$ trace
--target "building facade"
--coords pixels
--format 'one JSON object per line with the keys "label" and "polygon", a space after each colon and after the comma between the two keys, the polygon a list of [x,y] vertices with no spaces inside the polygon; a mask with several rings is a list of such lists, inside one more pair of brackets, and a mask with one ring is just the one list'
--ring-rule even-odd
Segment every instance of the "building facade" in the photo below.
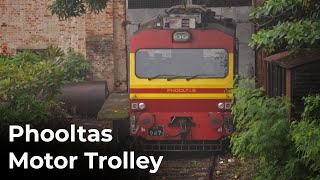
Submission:
{"label": "building facade", "polygon": [[109,0],[107,7],[104,11],[98,14],[86,14],[81,17],[73,18],[64,21],[60,20],[55,16],[52,16],[48,6],[52,4],[53,0],[0,0],[0,53],[9,54],[15,54],[20,51],[27,50],[39,50],[44,49],[51,45],[55,45],[66,51],[70,48],[82,53],[92,62],[93,80],[107,80],[109,91],[126,91],[126,49],[125,42],[126,34],[125,29],[126,7],[125,0]]}

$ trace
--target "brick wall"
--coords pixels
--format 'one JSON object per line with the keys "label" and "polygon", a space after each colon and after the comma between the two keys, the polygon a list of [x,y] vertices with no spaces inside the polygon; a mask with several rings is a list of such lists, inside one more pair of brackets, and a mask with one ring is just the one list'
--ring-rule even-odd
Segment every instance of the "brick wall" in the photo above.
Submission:
{"label": "brick wall", "polygon": [[[52,4],[52,0],[0,0],[0,53],[15,54],[17,49],[43,49],[52,44],[60,47],[65,51],[70,47],[86,55],[86,57],[92,61],[94,74],[93,78],[96,80],[107,80],[110,91],[114,90],[114,81],[118,81],[117,75],[115,76],[114,72],[122,72],[123,62],[122,58],[126,58],[126,53],[121,51],[122,45],[118,48],[114,50],[115,44],[125,42],[125,31],[115,25],[114,21],[125,22],[125,6],[126,1],[124,0],[109,0],[107,7],[104,11],[98,14],[87,14],[81,17],[74,18],[64,21],[60,21],[56,16],[52,16],[47,7]],[[117,4],[115,13],[114,9],[114,5],[113,1]],[[119,30],[115,34],[115,27]],[[117,68],[113,64],[118,64]],[[116,18],[113,16],[116,12]],[[117,59],[113,57],[121,57]],[[120,79],[126,81],[125,78]],[[115,62],[115,60],[122,63]]]}
{"label": "brick wall", "polygon": [[114,39],[113,43],[114,42],[113,46],[115,63],[115,90],[121,92],[126,90],[128,85],[127,70],[127,61],[126,52],[127,54],[126,45],[126,3],[122,0],[112,0],[114,1],[113,8],[113,15],[114,21],[113,25]]}
{"label": "brick wall", "polygon": [[[47,8],[51,3],[51,1],[41,0],[0,0],[1,11],[0,12],[1,31],[0,41],[1,47],[5,47],[10,54],[15,54],[16,49],[41,49],[45,48],[51,44],[57,45],[65,50],[71,47],[78,51],[85,53],[85,24],[83,18],[72,18],[66,21],[59,21],[57,17],[51,15]],[[3,48],[0,51],[3,52]]]}

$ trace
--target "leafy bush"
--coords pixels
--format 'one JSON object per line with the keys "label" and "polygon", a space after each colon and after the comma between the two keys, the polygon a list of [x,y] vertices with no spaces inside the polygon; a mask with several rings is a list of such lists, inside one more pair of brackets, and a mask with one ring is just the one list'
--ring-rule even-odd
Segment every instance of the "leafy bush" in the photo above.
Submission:
{"label": "leafy bush", "polygon": [[63,74],[61,68],[53,63],[44,61],[37,56],[30,52],[26,52],[16,56],[15,58],[0,58],[0,100],[2,103],[0,104],[1,124],[3,125],[10,123],[22,121],[27,122],[37,122],[41,120],[48,120],[51,116],[49,109],[56,106],[54,99],[59,92],[62,85],[62,78]]}
{"label": "leafy bush", "polygon": [[[22,124],[38,124],[52,119],[56,117],[57,114],[53,113],[55,112],[60,109],[60,108],[56,102],[52,100],[48,101],[44,101],[36,99],[34,99],[34,97],[27,95],[23,95],[18,97],[13,101],[9,103],[2,103],[0,106],[0,112],[1,118],[0,125],[3,126],[15,123]],[[61,111],[62,113],[62,108]]]}
{"label": "leafy bush", "polygon": [[45,50],[45,51],[39,54],[39,59],[46,61],[50,61],[54,63],[54,64],[61,65],[61,63],[64,59],[65,54],[64,53],[61,48],[51,45]]}
{"label": "leafy bush", "polygon": [[231,138],[232,152],[236,155],[246,158],[256,158],[258,161],[256,179],[279,179],[283,180],[292,179],[314,179],[319,178],[320,170],[319,160],[320,148],[320,129],[319,122],[320,96],[305,98],[306,105],[302,120],[295,122],[290,122],[288,116],[290,105],[286,97],[278,97],[272,98],[264,96],[264,92],[262,88],[257,88],[253,79],[241,79],[233,91],[235,99],[232,109],[236,125],[236,131]]}
{"label": "leafy bush", "polygon": [[39,58],[46,61],[49,61],[59,66],[63,69],[63,81],[64,83],[75,82],[80,82],[85,80],[90,73],[91,65],[90,61],[86,59],[84,55],[78,52],[71,48],[68,49],[67,53],[64,53],[61,49],[61,48],[53,46],[48,47],[43,53],[40,54]]}
{"label": "leafy bush", "polygon": [[64,82],[79,82],[85,80],[86,76],[90,73],[91,65],[89,61],[80,53],[76,52],[72,49],[69,49],[64,60],[63,68],[64,74]]}
{"label": "leafy bush", "polygon": [[51,11],[51,13],[56,15],[59,19],[63,20],[67,19],[71,17],[76,17],[84,15],[87,12],[99,13],[100,12],[104,9],[106,8],[108,0],[98,0],[100,1],[94,0],[56,0],[48,7]]}
{"label": "leafy bush", "polygon": [[291,51],[294,50],[298,50],[302,48],[320,48],[320,23],[319,19],[320,15],[320,1],[316,0],[266,0],[262,5],[252,9],[251,18],[259,30],[252,37],[251,46],[255,46],[258,48],[262,47],[268,53],[273,53],[282,49]]}
{"label": "leafy bush", "polygon": [[231,140],[233,144],[233,150],[235,154],[245,156],[257,155],[265,158],[278,159],[282,157],[285,152],[281,151],[289,144],[287,144],[289,128],[289,122],[287,118],[290,106],[287,99],[283,97],[275,98],[270,98],[263,96],[263,90],[261,89],[254,88],[254,80],[246,79],[241,81],[239,86],[233,92],[237,101],[232,109],[236,123],[236,127],[238,130],[233,136]]}
{"label": "leafy bush", "polygon": [[304,111],[302,115],[303,119],[308,120],[308,119],[314,121],[318,121],[319,124],[320,122],[320,110],[319,112],[320,106],[320,95],[315,95],[317,96],[311,96],[305,97],[303,98],[305,102],[305,104],[304,102],[305,107]]}
{"label": "leafy bush", "polygon": [[90,64],[83,55],[71,49],[65,55],[59,47],[51,46],[39,55],[27,51],[14,57],[0,56],[0,125],[6,125],[10,123],[27,123],[36,124],[43,121],[52,119],[63,112],[59,105],[55,100],[55,97],[59,94],[63,83],[70,82],[76,82],[84,80],[90,69]]}
{"label": "leafy bush", "polygon": [[59,92],[62,82],[61,84],[63,74],[61,68],[56,66],[52,63],[39,60],[36,56],[29,52],[27,52],[20,55],[13,59],[1,59],[0,62],[1,69],[0,72],[1,79],[0,84],[0,93],[5,100],[12,100],[17,97],[21,95],[26,94],[34,96],[38,99],[50,100],[55,95]]}
{"label": "leafy bush", "polygon": [[304,98],[305,102],[305,107],[304,112],[302,116],[302,120],[298,122],[292,124],[292,139],[294,143],[296,150],[299,155],[299,157],[306,167],[308,167],[309,173],[311,177],[316,177],[320,179],[320,125],[320,95],[315,96],[309,96]]}

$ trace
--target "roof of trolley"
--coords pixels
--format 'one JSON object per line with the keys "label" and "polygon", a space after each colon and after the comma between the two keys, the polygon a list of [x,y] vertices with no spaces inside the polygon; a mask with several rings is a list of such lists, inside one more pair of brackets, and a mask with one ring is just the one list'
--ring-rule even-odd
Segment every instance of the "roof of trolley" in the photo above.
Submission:
{"label": "roof of trolley", "polygon": [[[208,29],[216,29],[224,32],[231,35],[235,35],[236,25],[235,21],[231,18],[229,18],[217,15],[215,12],[200,5],[177,5],[165,10],[165,13],[157,16],[147,21],[140,24],[138,30],[134,33],[138,33],[142,31],[149,30],[162,30],[166,29],[171,30],[178,30],[203,29],[201,30]],[[173,28],[165,27],[167,22],[172,20],[178,22]],[[182,27],[181,21],[190,20],[186,22],[190,23],[190,27]]]}

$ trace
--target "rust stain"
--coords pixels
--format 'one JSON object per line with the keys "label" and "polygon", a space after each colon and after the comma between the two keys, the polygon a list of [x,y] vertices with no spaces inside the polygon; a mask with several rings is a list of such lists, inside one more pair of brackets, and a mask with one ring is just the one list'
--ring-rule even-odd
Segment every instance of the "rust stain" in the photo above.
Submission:
{"label": "rust stain", "polygon": [[7,55],[9,54],[9,52],[8,48],[6,44],[3,44],[2,46],[1,44],[2,54]]}

